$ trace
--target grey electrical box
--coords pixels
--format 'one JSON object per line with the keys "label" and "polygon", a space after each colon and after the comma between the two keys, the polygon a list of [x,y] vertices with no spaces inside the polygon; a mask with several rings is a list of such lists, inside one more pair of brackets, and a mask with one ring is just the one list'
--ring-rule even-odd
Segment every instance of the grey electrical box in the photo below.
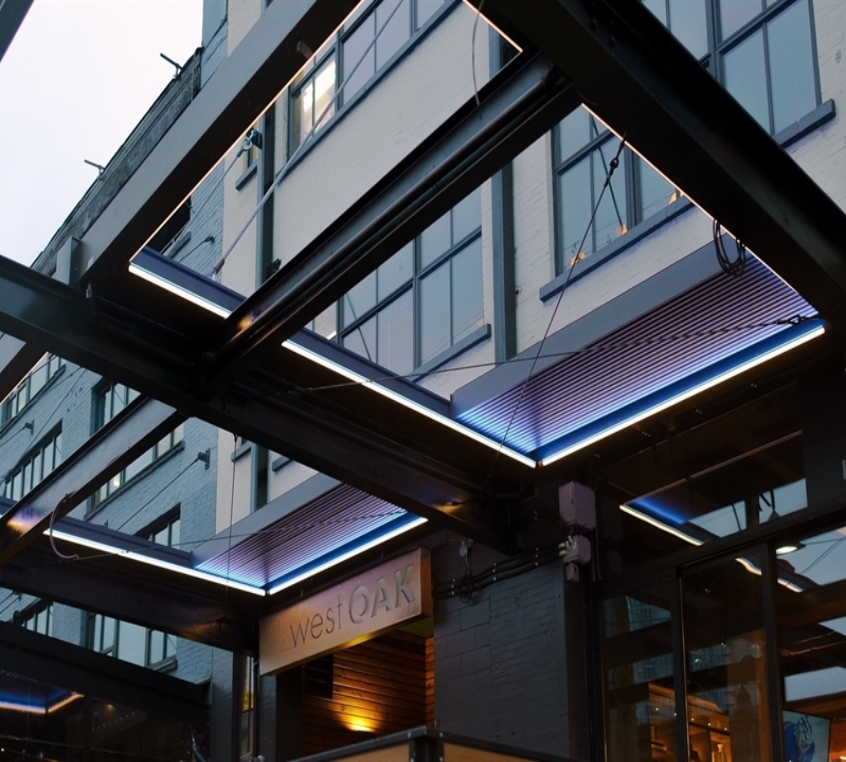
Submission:
{"label": "grey electrical box", "polygon": [[594,492],[588,487],[577,482],[569,482],[559,487],[559,511],[562,519],[568,527],[572,527],[577,531],[588,531],[594,529],[596,525],[595,500]]}

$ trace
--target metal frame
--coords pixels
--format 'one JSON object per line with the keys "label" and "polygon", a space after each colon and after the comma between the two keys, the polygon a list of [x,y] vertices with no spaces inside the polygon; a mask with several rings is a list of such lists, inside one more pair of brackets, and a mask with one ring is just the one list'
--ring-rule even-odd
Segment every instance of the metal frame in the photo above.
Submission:
{"label": "metal frame", "polygon": [[[555,479],[556,469],[539,476],[500,457],[493,482],[488,451],[355,386],[327,396],[306,391],[338,379],[280,349],[282,342],[583,101],[615,131],[801,292],[837,328],[844,327],[846,216],[640,4],[600,0],[588,6],[579,0],[536,0],[529,6],[504,0],[485,0],[483,13],[527,50],[482,90],[479,107],[471,100],[353,207],[234,311],[219,328],[197,308],[133,282],[124,266],[211,169],[209,157],[223,156],[300,68],[299,40],[316,50],[354,5],[356,0],[294,0],[269,5],[263,17],[144,161],[81,240],[81,285],[67,286],[0,258],[0,327],[41,351],[51,351],[159,399],[159,425],[192,415],[237,433],[497,548],[512,549],[516,546],[512,512],[540,480]],[[0,580],[18,589],[58,590],[68,600],[75,599],[64,580],[39,565],[40,527],[68,491],[81,500],[117,463],[96,455],[96,444],[44,481],[39,494],[49,495],[23,534],[9,535],[9,524],[23,509],[7,514]],[[240,648],[253,637],[247,630],[221,634],[227,610],[216,590],[212,597],[188,598],[185,629],[199,639]],[[90,607],[124,617],[116,581],[96,579],[85,569],[76,575],[90,577]],[[122,590],[147,599],[144,624],[176,633],[182,625],[159,623],[152,609],[164,596],[150,593],[142,577],[128,572]],[[136,425],[129,415],[103,431],[128,444]],[[31,350],[6,342],[18,367]],[[170,580],[169,602],[193,587]],[[140,454],[149,446],[144,438],[131,447]],[[13,374],[8,368],[0,378],[7,385]],[[155,292],[156,310],[144,304]]]}

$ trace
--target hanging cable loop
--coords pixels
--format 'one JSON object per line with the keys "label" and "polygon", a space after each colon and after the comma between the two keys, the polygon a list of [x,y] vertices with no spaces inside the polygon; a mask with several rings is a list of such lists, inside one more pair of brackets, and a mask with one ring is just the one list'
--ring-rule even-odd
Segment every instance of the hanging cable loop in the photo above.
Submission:
{"label": "hanging cable loop", "polygon": [[735,259],[731,259],[727,253],[725,247],[722,234],[722,228],[721,223],[714,218],[712,226],[713,237],[718,261],[723,271],[727,274],[734,277],[740,277],[745,270],[746,264],[746,248],[740,239],[735,239],[736,250],[737,252]]}

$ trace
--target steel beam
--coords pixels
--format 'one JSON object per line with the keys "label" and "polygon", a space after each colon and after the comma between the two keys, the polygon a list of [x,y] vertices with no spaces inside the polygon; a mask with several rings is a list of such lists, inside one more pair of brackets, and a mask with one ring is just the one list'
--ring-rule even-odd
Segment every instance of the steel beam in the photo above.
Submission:
{"label": "steel beam", "polygon": [[96,489],[129,465],[182,421],[184,417],[172,408],[156,400],[140,397],[88,439],[86,443],[66,459],[50,476],[35,487],[0,517],[0,566],[45,532],[50,522],[61,518],[94,493]]}
{"label": "steel beam", "polygon": [[20,626],[0,621],[0,661],[15,673],[44,683],[143,711],[155,716],[203,728],[208,721],[209,706],[205,698],[205,686],[180,679],[44,635],[29,631]]}
{"label": "steel beam", "polygon": [[[0,585],[22,593],[37,596],[95,613],[99,613],[230,651],[254,654],[257,647],[257,614],[260,597],[187,576],[179,576],[170,571],[94,551],[82,551],[79,559],[72,561],[59,559],[53,554],[48,538],[41,536],[0,568]],[[59,542],[62,553],[79,552],[77,547]]]}
{"label": "steel beam", "polygon": [[480,90],[479,101],[472,97],[429,139],[422,143],[335,223],[246,299],[226,322],[217,349],[203,375],[212,379],[207,393],[210,397],[277,347],[437,219],[580,104],[579,95],[543,55],[524,53]]}
{"label": "steel beam", "polygon": [[534,0],[530,3],[515,3],[508,0],[470,0],[491,21],[520,44],[535,46],[573,80],[589,107],[651,163],[808,299],[830,323],[846,328],[846,215],[833,201],[640,3],[605,0]]}
{"label": "steel beam", "polygon": [[[338,376],[281,348],[259,369],[209,402],[193,394],[188,370],[198,359],[189,339],[142,320],[126,324],[126,318],[96,297],[87,298],[68,286],[0,258],[0,327],[62,356],[174,406],[184,416],[197,417],[223,429],[246,436],[257,443],[410,510],[446,524],[464,534],[502,549],[510,547],[514,538],[504,522],[515,499],[534,477],[532,469],[499,457],[495,462],[495,451],[353,383],[337,388]],[[52,474],[39,487],[52,495],[40,510],[49,513],[68,492],[74,492],[76,502],[94,492],[105,471],[95,479],[85,470],[63,479],[61,487],[50,487],[63,471]],[[10,557],[18,537],[6,534],[0,560]],[[136,424],[129,419],[121,448],[137,434]],[[189,312],[201,309],[185,301],[181,308]],[[119,431],[121,416],[107,430]],[[302,391],[329,385],[327,392]],[[341,355],[348,354],[338,347],[330,347]],[[371,365],[374,377],[382,371]]]}
{"label": "steel beam", "polygon": [[0,59],[1,61],[30,8],[32,4],[33,0],[0,0]]}
{"label": "steel beam", "polygon": [[217,162],[243,135],[278,95],[307,61],[297,47],[303,42],[306,49],[317,50],[353,9],[359,0],[286,0],[266,6],[261,17],[150,153],[83,237],[81,251],[81,274],[87,283],[107,275],[110,269],[121,270],[206,176]]}

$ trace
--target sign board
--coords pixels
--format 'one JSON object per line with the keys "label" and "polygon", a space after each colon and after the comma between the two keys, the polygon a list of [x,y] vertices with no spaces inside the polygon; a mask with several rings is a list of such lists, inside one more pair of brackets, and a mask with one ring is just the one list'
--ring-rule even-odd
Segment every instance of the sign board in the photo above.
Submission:
{"label": "sign board", "polygon": [[405,623],[432,615],[432,606],[429,550],[418,548],[373,568],[353,578],[266,617],[260,621],[259,642],[260,671],[262,675],[269,675],[376,636]]}

